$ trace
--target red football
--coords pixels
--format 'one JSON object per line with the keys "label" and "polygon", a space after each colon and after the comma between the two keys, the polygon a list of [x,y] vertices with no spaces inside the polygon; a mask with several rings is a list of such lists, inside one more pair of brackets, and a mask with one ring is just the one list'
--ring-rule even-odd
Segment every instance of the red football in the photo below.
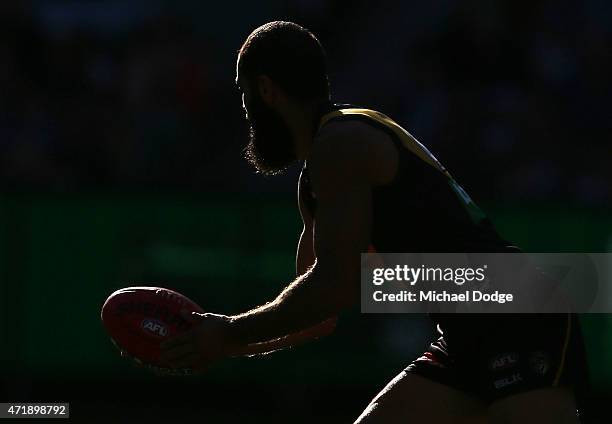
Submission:
{"label": "red football", "polygon": [[[121,351],[123,355],[131,357],[139,364],[168,371],[169,366],[159,360],[161,342],[168,338],[189,330],[193,325],[181,315],[181,311],[203,313],[202,308],[185,296],[172,290],[158,287],[128,287],[116,291],[109,296],[102,307],[101,318],[105,328],[114,343]],[[188,372],[183,370],[178,373]]]}

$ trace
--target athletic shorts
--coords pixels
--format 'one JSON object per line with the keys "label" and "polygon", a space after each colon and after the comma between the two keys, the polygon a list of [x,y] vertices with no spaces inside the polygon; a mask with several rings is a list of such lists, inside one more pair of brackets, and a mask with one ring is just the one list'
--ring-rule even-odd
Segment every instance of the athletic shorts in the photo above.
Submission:
{"label": "athletic shorts", "polygon": [[579,406],[584,402],[588,388],[586,357],[577,316],[572,314],[538,315],[473,315],[464,318],[457,314],[447,329],[438,327],[441,337],[430,345],[429,349],[406,368],[407,372],[413,373],[469,393],[489,403],[507,396],[531,390],[568,384],[574,388]]}

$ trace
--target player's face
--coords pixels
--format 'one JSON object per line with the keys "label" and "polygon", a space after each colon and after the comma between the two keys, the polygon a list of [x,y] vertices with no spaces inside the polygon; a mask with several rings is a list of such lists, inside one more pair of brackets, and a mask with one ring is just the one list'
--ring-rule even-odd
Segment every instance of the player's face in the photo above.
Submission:
{"label": "player's face", "polygon": [[288,126],[278,112],[265,104],[258,91],[250,89],[244,81],[240,80],[241,85],[243,105],[249,125],[249,141],[245,149],[245,156],[248,162],[255,167],[258,172],[268,175],[275,175],[283,172],[296,158],[292,136]]}

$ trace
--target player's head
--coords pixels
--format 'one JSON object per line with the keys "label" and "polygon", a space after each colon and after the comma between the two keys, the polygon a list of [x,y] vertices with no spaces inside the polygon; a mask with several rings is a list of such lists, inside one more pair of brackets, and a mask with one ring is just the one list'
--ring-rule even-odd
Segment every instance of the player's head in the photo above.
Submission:
{"label": "player's head", "polygon": [[243,94],[243,101],[250,127],[249,143],[246,148],[246,158],[259,172],[273,175],[281,172],[296,160],[295,145],[291,132],[284,116],[291,106],[311,106],[330,99],[324,51],[318,39],[308,30],[294,23],[281,21],[274,21],[261,26],[250,34],[239,51],[238,55],[236,80]]}

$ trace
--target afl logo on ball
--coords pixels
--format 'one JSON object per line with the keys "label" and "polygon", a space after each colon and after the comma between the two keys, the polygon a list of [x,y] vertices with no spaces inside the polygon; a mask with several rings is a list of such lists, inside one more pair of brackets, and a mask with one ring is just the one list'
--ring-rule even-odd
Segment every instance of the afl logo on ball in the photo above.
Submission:
{"label": "afl logo on ball", "polygon": [[141,327],[147,332],[153,334],[157,336],[163,337],[167,336],[168,332],[167,328],[164,324],[159,321],[151,319],[144,319],[141,324]]}

